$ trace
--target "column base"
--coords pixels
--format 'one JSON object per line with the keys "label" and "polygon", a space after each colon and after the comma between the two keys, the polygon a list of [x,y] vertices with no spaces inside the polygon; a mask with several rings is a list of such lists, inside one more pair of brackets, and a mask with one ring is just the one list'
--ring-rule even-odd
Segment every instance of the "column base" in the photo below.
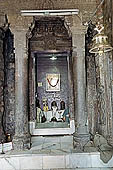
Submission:
{"label": "column base", "polygon": [[[73,136],[73,143],[74,149],[76,149],[78,151],[83,151],[84,150],[84,146],[88,143],[89,140],[90,142],[90,136],[88,132],[87,131],[82,133],[76,132],[75,133]],[[84,129],[85,129],[85,128],[84,127]]]}
{"label": "column base", "polygon": [[30,149],[31,147],[31,137],[28,133],[27,135],[18,136],[20,135],[17,136],[17,135],[14,136],[13,141],[13,149],[16,150],[21,150]]}

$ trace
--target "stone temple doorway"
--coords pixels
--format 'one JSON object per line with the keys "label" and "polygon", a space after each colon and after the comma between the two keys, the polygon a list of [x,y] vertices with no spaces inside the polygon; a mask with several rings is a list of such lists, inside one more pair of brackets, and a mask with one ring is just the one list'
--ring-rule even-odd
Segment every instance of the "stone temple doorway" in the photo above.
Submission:
{"label": "stone temple doorway", "polygon": [[72,67],[72,57],[71,53],[72,43],[72,39],[67,30],[64,23],[64,19],[57,17],[41,17],[39,18],[34,18],[34,27],[32,31],[32,35],[29,41],[29,95],[29,103],[30,109],[29,107],[30,130],[32,135],[48,135],[73,134],[75,130],[74,119],[73,120],[74,114],[74,95],[73,90]]}

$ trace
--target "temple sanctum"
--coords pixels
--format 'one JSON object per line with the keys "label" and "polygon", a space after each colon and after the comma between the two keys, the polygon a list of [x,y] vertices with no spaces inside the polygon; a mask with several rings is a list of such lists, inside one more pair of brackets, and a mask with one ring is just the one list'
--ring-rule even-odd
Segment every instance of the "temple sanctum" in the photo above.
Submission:
{"label": "temple sanctum", "polygon": [[83,170],[109,170],[113,169],[113,87],[113,12],[113,0],[23,0],[1,0],[0,3],[0,170],[39,170],[43,169],[48,170]]}

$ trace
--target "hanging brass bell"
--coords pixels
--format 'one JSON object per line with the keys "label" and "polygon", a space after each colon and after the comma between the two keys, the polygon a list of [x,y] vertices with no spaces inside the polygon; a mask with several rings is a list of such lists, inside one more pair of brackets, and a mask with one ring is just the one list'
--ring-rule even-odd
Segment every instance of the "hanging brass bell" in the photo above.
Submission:
{"label": "hanging brass bell", "polygon": [[88,51],[91,53],[96,53],[101,55],[102,54],[107,52],[112,51],[113,48],[111,46],[108,42],[108,37],[103,33],[99,33],[95,35],[93,39],[93,41],[92,48]]}

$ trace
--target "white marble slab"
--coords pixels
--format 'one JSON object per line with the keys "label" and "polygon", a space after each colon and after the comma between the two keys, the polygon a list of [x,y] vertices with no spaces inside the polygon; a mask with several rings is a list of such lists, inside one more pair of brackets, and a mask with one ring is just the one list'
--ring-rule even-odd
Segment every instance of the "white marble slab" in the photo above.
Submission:
{"label": "white marble slab", "polygon": [[43,169],[47,169],[58,168],[65,168],[65,156],[64,156],[58,155],[60,156],[43,156]]}
{"label": "white marble slab", "polygon": [[34,136],[40,135],[38,136],[51,135],[66,135],[70,134],[70,135],[74,133],[75,131],[75,127],[74,120],[71,120],[70,123],[70,127],[68,128],[50,128],[36,129],[35,126],[35,122],[29,122],[30,130],[30,134]]}
{"label": "white marble slab", "polygon": [[22,154],[6,155],[8,154],[2,155],[0,153],[0,170],[39,170],[43,169],[47,170],[47,169],[51,170],[58,169],[67,169],[76,170],[74,169],[80,170],[83,168],[89,170],[108,170],[113,169],[113,158],[106,164],[103,163],[100,159],[100,153],[97,152],[93,153],[71,153],[63,154],[63,152],[60,154],[56,152],[51,153],[45,150],[43,154],[36,153],[32,154],[28,153],[26,154]]}
{"label": "white marble slab", "polygon": [[72,153],[74,154],[70,154],[66,156],[66,168],[87,168],[85,167],[89,168],[87,167],[92,167],[91,156],[88,154]]}
{"label": "white marble slab", "polygon": [[20,166],[20,170],[22,169],[23,170],[27,170],[32,169],[33,170],[38,169],[42,169],[42,156],[38,156],[34,155],[33,156],[21,157],[19,157]]}
{"label": "white marble slab", "polygon": [[13,170],[20,169],[19,159],[18,159],[14,157],[8,157],[4,156],[4,158],[0,158],[0,170]]}

